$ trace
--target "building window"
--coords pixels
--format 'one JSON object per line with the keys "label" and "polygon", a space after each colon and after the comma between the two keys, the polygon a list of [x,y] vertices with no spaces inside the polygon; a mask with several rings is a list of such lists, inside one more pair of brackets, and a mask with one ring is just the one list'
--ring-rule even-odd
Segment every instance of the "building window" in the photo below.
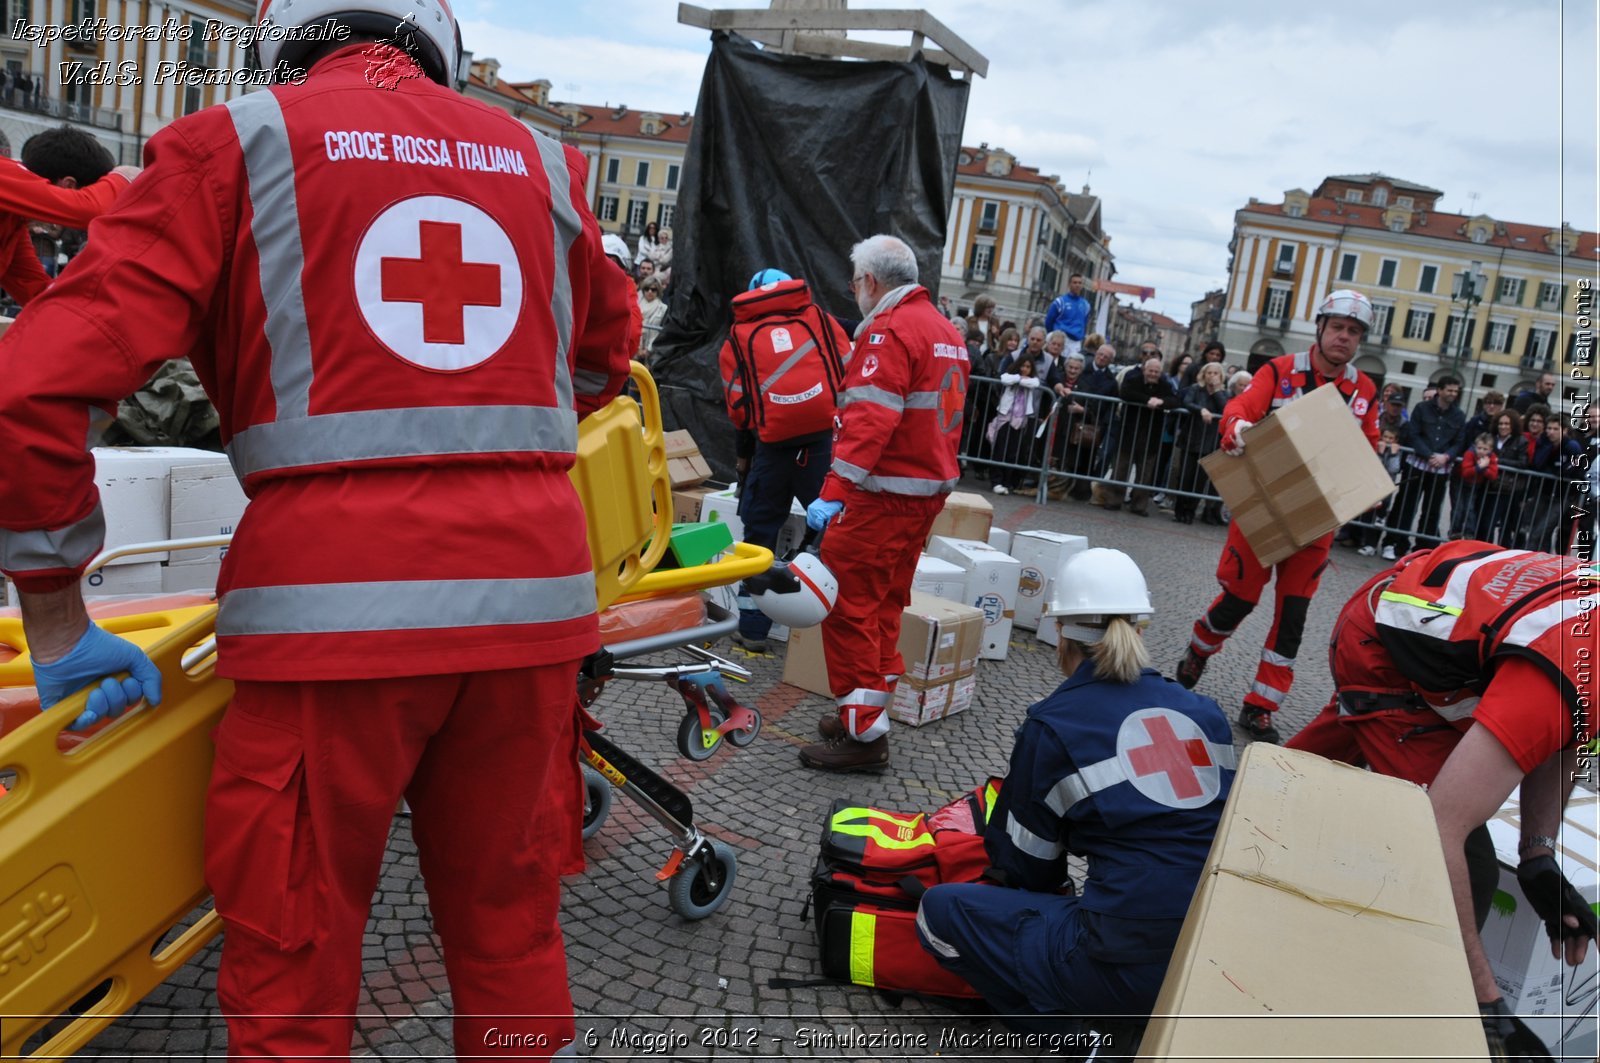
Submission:
{"label": "building window", "polygon": [[1451,315],[1448,320],[1444,344],[1447,352],[1453,353],[1471,346],[1475,325],[1475,321],[1467,319],[1460,315]]}
{"label": "building window", "polygon": [[1412,209],[1413,205],[1413,198],[1408,196],[1401,196],[1396,199],[1396,206],[1403,209]]}
{"label": "building window", "polygon": [[639,161],[636,166],[635,185],[641,187],[647,186],[649,182],[650,164],[648,161]]}
{"label": "building window", "polygon": [[1038,238],[1039,245],[1048,245],[1052,232],[1052,226],[1047,218],[1041,217]]}
{"label": "building window", "polygon": [[606,183],[614,184],[618,183],[620,176],[620,159],[612,156],[607,162],[605,179]]}
{"label": "building window", "polygon": [[1292,273],[1297,249],[1295,244],[1289,243],[1279,244],[1275,268],[1275,272],[1282,274]]}
{"label": "building window", "polygon": [[1288,316],[1288,308],[1291,304],[1291,288],[1275,286],[1269,289],[1266,305],[1265,316],[1270,319],[1282,319]]}
{"label": "building window", "polygon": [[1510,353],[1514,341],[1515,329],[1514,324],[1503,322],[1491,322],[1489,326],[1486,344],[1486,350],[1497,353]]}
{"label": "building window", "polygon": [[658,208],[657,220],[658,230],[669,228],[672,226],[675,215],[675,204],[661,204]]}
{"label": "building window", "polygon": [[999,205],[996,201],[984,202],[979,224],[979,232],[993,232],[997,230]]}
{"label": "building window", "polygon": [[630,231],[637,231],[642,230],[645,224],[648,210],[648,201],[644,199],[634,199],[629,202],[626,227]]}
{"label": "building window", "polygon": [[679,164],[669,164],[667,169],[666,188],[674,191],[678,189],[681,168]]}
{"label": "building window", "polygon": [[989,244],[979,244],[974,246],[972,256],[971,274],[974,281],[989,281],[993,254],[993,246]]}
{"label": "building window", "polygon": [[1393,305],[1373,303],[1374,321],[1368,338],[1376,342],[1386,340],[1390,332],[1390,326],[1393,310]]}
{"label": "building window", "polygon": [[1358,255],[1351,253],[1344,253],[1342,257],[1338,276],[1340,281],[1352,282],[1355,280],[1358,262]]}
{"label": "building window", "polygon": [[1476,244],[1481,244],[1486,243],[1489,237],[1489,230],[1481,226],[1473,229],[1470,235],[1471,241]]}
{"label": "building window", "polygon": [[1559,304],[1561,299],[1562,287],[1558,282],[1547,282],[1540,283],[1538,294],[1538,308],[1543,309],[1559,309]]}
{"label": "building window", "polygon": [[1520,305],[1526,284],[1525,279],[1501,276],[1497,302],[1513,305]]}
{"label": "building window", "polygon": [[[70,7],[70,24],[79,25],[85,22],[92,22],[96,16],[97,0],[72,0]],[[199,37],[204,28],[202,23],[202,29],[196,30],[195,37]],[[7,23],[8,28],[15,24]]]}
{"label": "building window", "polygon": [[1548,360],[1554,347],[1555,339],[1555,333],[1549,330],[1534,328],[1529,333],[1524,359],[1527,362],[1537,364]]}
{"label": "building window", "polygon": [[1388,189],[1381,186],[1374,189],[1372,195],[1372,204],[1380,206],[1386,205],[1388,200]]}
{"label": "building window", "polygon": [[1402,217],[1396,217],[1390,221],[1388,228],[1390,231],[1398,233],[1406,230],[1406,220]]}
{"label": "building window", "polygon": [[1379,276],[1377,282],[1379,287],[1394,287],[1399,264],[1397,259],[1382,259],[1380,266]]}
{"label": "building window", "polygon": [[[193,17],[190,22],[191,36],[187,46],[186,59],[191,69],[213,67],[218,59],[215,50],[208,52],[204,41],[205,21]],[[198,84],[186,85],[184,93],[183,114],[191,114],[205,107],[203,86]],[[78,2],[73,5],[75,10],[86,10],[88,18],[93,18],[94,3],[90,2]]]}
{"label": "building window", "polygon": [[1408,311],[1405,332],[1405,338],[1426,341],[1430,340],[1433,327],[1434,312],[1429,309],[1418,309],[1414,308]]}
{"label": "building window", "polygon": [[1041,266],[1040,275],[1040,285],[1047,292],[1054,293],[1058,291],[1059,272],[1055,266],[1049,263],[1045,263]]}
{"label": "building window", "polygon": [[1486,373],[1481,376],[1480,385],[1484,389],[1494,388],[1497,383],[1497,374]]}
{"label": "building window", "polygon": [[1418,290],[1422,293],[1431,294],[1436,290],[1438,267],[1434,265],[1425,265],[1421,267]]}
{"label": "building window", "polygon": [[617,195],[602,195],[599,201],[598,217],[600,221],[613,222],[617,221],[619,203]]}
{"label": "building window", "polygon": [[1401,373],[1405,375],[1415,375],[1417,372],[1417,363],[1413,361],[1403,361],[1401,368]]}
{"label": "building window", "polygon": [[1363,193],[1358,189],[1346,189],[1344,198],[1346,202],[1357,203],[1363,202]]}
{"label": "building window", "polygon": [[1303,216],[1304,212],[1302,206],[1298,203],[1290,203],[1285,208],[1285,212],[1289,217],[1298,218]]}

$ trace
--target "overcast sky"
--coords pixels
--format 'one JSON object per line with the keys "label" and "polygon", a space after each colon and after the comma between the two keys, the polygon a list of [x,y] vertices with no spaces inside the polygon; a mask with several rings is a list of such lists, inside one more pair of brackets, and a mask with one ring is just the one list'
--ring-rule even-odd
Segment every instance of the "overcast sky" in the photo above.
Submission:
{"label": "overcast sky", "polygon": [[[1344,2],[1313,4],[1227,0],[1203,4],[1180,0],[924,0],[930,12],[989,58],[988,77],[974,79],[963,142],[1003,147],[1076,191],[1087,181],[1101,199],[1120,280],[1157,288],[1151,306],[1186,324],[1192,301],[1224,283],[1234,214],[1252,196],[1275,202],[1290,188],[1312,189],[1327,174],[1379,172],[1443,190],[1440,209],[1539,224],[1597,228],[1597,36],[1595,0]],[[676,23],[677,0],[570,0],[564,4],[518,0],[461,0],[456,6],[468,50],[501,60],[503,78],[550,80],[554,98],[676,113],[694,108],[709,46],[709,33]],[[851,8],[911,8],[916,0],[852,0]]]}

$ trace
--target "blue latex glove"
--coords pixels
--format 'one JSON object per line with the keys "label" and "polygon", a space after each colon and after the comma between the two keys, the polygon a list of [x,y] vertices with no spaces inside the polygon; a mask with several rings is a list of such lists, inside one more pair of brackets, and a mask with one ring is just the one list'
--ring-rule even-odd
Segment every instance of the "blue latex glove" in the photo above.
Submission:
{"label": "blue latex glove", "polygon": [[[88,686],[98,683],[98,688],[90,694],[85,711],[77,717],[69,729],[82,730],[107,717],[115,717],[143,697],[152,705],[160,705],[162,676],[150,659],[139,647],[102,629],[92,623],[77,644],[65,656],[51,663],[33,662],[34,679],[43,711]],[[129,672],[131,676],[119,680],[114,676],[120,672]]]}
{"label": "blue latex glove", "polygon": [[818,498],[808,505],[806,513],[806,520],[808,527],[818,531],[824,530],[828,524],[843,508],[843,502],[828,501]]}

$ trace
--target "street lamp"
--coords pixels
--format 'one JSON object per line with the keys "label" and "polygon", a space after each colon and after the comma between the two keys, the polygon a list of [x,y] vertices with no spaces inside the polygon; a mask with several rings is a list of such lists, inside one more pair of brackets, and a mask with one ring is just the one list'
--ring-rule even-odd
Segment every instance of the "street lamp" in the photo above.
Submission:
{"label": "street lamp", "polygon": [[1468,269],[1457,274],[1456,289],[1451,298],[1452,309],[1459,303],[1462,307],[1460,331],[1455,356],[1455,369],[1459,374],[1463,369],[1467,354],[1467,341],[1472,312],[1482,301],[1486,278],[1481,269],[1481,262],[1474,259]]}

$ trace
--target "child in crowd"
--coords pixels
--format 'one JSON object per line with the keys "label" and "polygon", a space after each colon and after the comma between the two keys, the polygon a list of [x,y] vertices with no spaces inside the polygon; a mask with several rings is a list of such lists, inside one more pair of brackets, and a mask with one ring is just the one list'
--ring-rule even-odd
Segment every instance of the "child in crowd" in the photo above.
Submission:
{"label": "child in crowd", "polygon": [[1468,529],[1475,538],[1484,539],[1488,530],[1486,526],[1493,513],[1492,491],[1496,488],[1499,477],[1499,461],[1494,438],[1487,432],[1475,437],[1472,451],[1462,456],[1460,472],[1462,484],[1458,499],[1463,511],[1461,521],[1453,521],[1465,534]]}
{"label": "child in crowd", "polygon": [[1002,373],[999,379],[1004,387],[987,431],[994,461],[1007,463],[994,468],[994,494],[1006,495],[1016,488],[1024,476],[1023,470],[1007,466],[1030,464],[1032,456],[1032,428],[1041,404],[1041,381],[1037,380],[1034,359],[1023,355],[1015,364],[1013,372]]}
{"label": "child in crowd", "polygon": [[[1367,512],[1360,520],[1375,525],[1362,531],[1363,543],[1358,552],[1362,556],[1374,556],[1378,551],[1378,542],[1383,534],[1388,509],[1394,496],[1390,496]],[[1401,475],[1402,460],[1398,428],[1384,427],[1381,432],[1377,454],[1392,482],[1398,483]],[[1384,544],[1383,549],[1383,559],[1396,560],[1393,544]]]}

